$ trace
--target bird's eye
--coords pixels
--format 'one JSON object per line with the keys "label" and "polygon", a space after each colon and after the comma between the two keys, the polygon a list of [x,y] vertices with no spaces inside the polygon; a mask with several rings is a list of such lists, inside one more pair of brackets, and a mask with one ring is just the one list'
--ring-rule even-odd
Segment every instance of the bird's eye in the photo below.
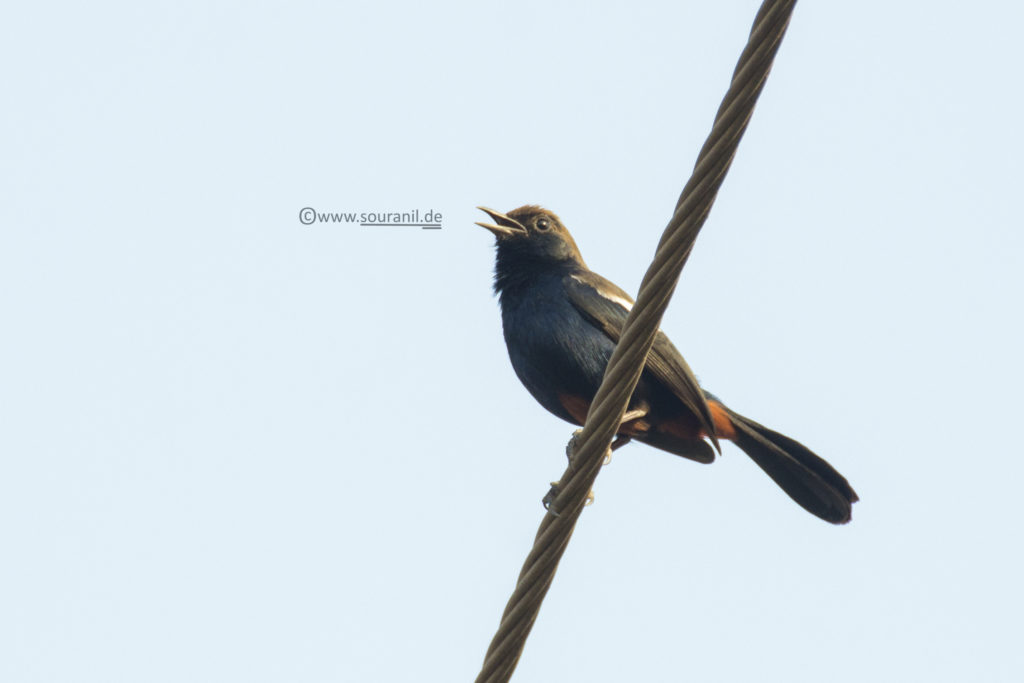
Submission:
{"label": "bird's eye", "polygon": [[548,219],[544,218],[541,218],[536,221],[536,226],[537,230],[542,231],[546,231],[550,229],[550,223]]}

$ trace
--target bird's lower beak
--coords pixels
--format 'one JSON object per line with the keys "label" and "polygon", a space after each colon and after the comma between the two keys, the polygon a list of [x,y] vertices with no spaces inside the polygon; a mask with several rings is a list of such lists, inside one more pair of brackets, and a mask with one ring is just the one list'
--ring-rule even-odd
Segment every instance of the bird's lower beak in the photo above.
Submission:
{"label": "bird's lower beak", "polygon": [[484,207],[476,207],[489,215],[495,222],[494,224],[481,222],[476,222],[476,224],[491,231],[499,240],[518,234],[526,234],[527,230],[523,225],[516,220],[500,212]]}

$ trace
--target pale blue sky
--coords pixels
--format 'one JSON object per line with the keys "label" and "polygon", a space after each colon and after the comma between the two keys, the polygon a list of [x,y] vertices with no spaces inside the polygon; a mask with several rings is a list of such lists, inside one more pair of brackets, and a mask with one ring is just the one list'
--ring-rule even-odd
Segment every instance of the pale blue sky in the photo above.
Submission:
{"label": "pale blue sky", "polygon": [[[538,202],[562,215],[592,268],[634,293],[727,85],[758,2],[608,4],[579,2],[18,4],[0,20],[3,108],[0,112],[0,306],[5,328],[0,340],[0,679],[6,682],[465,681],[474,678],[542,515],[539,500],[562,470],[570,426],[545,413],[518,383],[508,362],[491,287],[492,236],[474,225],[478,203],[503,210]],[[1021,418],[1022,169],[1020,4],[1008,2],[801,3],[735,163],[662,325],[706,385],[744,414],[804,441],[847,475],[862,497],[850,525],[837,529],[802,512],[735,447],[706,467],[638,445],[622,450],[601,475],[524,653],[515,681],[1019,681],[1022,673]],[[325,211],[441,210],[442,231],[299,223],[303,206]]]}

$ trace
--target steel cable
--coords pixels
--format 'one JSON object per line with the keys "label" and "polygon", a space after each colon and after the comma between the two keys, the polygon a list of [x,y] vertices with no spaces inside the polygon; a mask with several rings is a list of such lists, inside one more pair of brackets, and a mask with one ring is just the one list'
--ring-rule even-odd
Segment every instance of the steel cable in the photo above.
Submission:
{"label": "steel cable", "polygon": [[760,8],[726,94],[718,110],[712,129],[700,152],[693,171],[680,196],[641,287],[583,427],[575,439],[573,460],[557,485],[557,492],[541,525],[488,651],[476,683],[503,683],[511,677],[580,514],[640,376],[662,318],[696,238],[705,221],[749,121],[791,17],[796,1],[765,0]]}

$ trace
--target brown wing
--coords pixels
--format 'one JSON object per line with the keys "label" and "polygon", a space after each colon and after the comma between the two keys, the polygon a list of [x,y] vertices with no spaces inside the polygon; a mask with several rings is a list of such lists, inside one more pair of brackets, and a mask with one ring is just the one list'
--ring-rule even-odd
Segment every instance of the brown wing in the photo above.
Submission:
{"label": "brown wing", "polygon": [[[575,308],[596,327],[601,330],[614,342],[618,342],[629,311],[634,302],[628,294],[612,283],[595,273],[587,271],[566,276],[564,283],[570,299]],[[713,425],[713,420],[703,392],[690,368],[666,335],[659,330],[647,359],[646,367],[657,380],[672,391],[697,418],[702,428],[720,452]]]}

